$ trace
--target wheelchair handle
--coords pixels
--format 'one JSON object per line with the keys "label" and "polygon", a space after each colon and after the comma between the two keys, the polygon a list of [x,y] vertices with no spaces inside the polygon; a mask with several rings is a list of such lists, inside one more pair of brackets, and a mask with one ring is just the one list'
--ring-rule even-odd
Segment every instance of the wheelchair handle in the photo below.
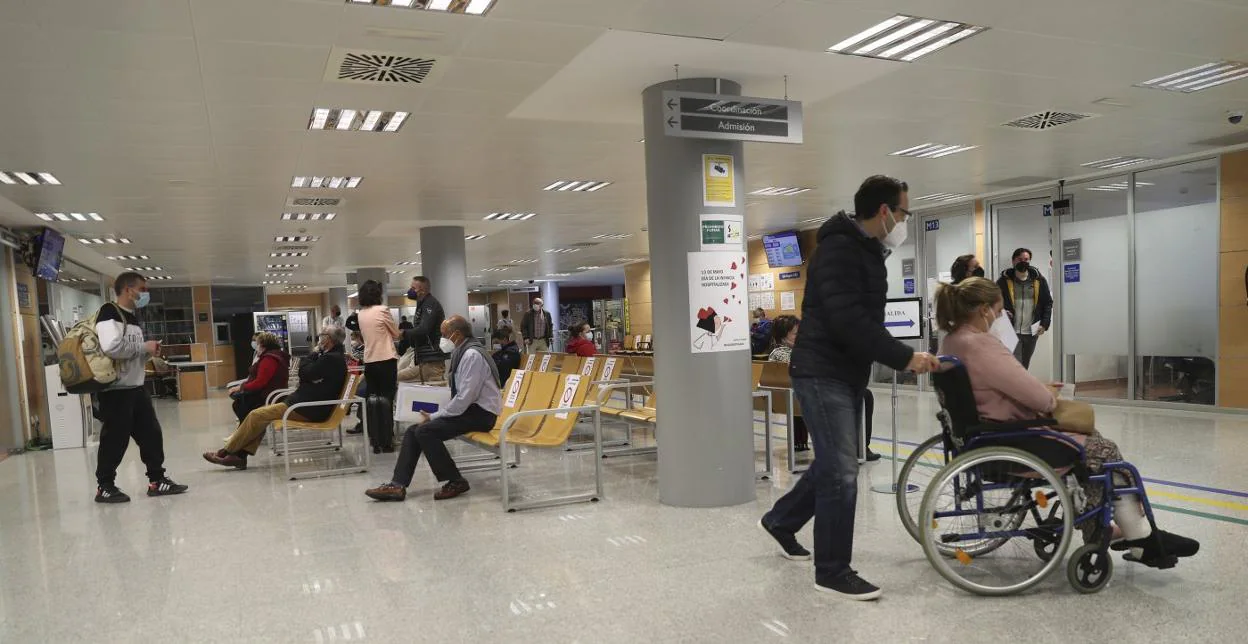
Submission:
{"label": "wheelchair handle", "polygon": [[947,364],[952,366],[956,366],[961,365],[960,359],[955,356],[949,355],[937,355],[937,360],[942,364]]}

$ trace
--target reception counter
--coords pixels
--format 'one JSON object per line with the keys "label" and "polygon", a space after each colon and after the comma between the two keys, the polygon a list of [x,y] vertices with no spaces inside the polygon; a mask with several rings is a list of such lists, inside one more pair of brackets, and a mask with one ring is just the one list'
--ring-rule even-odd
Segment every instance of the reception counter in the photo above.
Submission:
{"label": "reception counter", "polygon": [[222,360],[212,361],[192,361],[170,362],[170,366],[174,367],[177,371],[178,393],[180,401],[197,400],[203,400],[207,398],[209,389],[208,374],[208,367],[221,364]]}

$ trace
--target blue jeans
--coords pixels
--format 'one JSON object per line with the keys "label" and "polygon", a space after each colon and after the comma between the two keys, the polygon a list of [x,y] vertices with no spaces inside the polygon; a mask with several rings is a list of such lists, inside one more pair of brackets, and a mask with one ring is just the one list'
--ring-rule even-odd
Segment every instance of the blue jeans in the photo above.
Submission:
{"label": "blue jeans", "polygon": [[764,524],[777,531],[797,533],[814,517],[814,559],[817,582],[830,582],[850,570],[852,555],[857,495],[858,439],[864,390],[832,379],[814,378],[793,378],[792,384],[812,440],[816,458],[790,491],[778,500],[775,505],[763,518]]}

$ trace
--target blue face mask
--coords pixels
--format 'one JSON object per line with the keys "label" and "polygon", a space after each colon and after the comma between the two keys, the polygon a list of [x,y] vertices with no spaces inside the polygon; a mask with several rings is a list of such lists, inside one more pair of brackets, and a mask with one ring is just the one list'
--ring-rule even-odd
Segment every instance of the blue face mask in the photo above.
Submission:
{"label": "blue face mask", "polygon": [[416,289],[412,288],[407,293],[407,298],[414,300],[419,300],[418,294],[419,295]]}
{"label": "blue face mask", "polygon": [[150,292],[145,291],[140,293],[138,298],[135,303],[136,308],[144,308],[149,304],[150,300]]}

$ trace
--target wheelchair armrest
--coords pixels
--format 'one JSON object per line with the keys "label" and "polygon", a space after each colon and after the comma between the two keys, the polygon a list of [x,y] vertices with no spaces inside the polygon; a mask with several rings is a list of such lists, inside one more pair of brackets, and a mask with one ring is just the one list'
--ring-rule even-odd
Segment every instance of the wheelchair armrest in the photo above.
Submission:
{"label": "wheelchair armrest", "polygon": [[1057,421],[1051,418],[1040,418],[1025,420],[996,423],[998,422],[983,423],[967,428],[967,434],[974,434],[1017,431],[1042,427],[1056,427]]}

